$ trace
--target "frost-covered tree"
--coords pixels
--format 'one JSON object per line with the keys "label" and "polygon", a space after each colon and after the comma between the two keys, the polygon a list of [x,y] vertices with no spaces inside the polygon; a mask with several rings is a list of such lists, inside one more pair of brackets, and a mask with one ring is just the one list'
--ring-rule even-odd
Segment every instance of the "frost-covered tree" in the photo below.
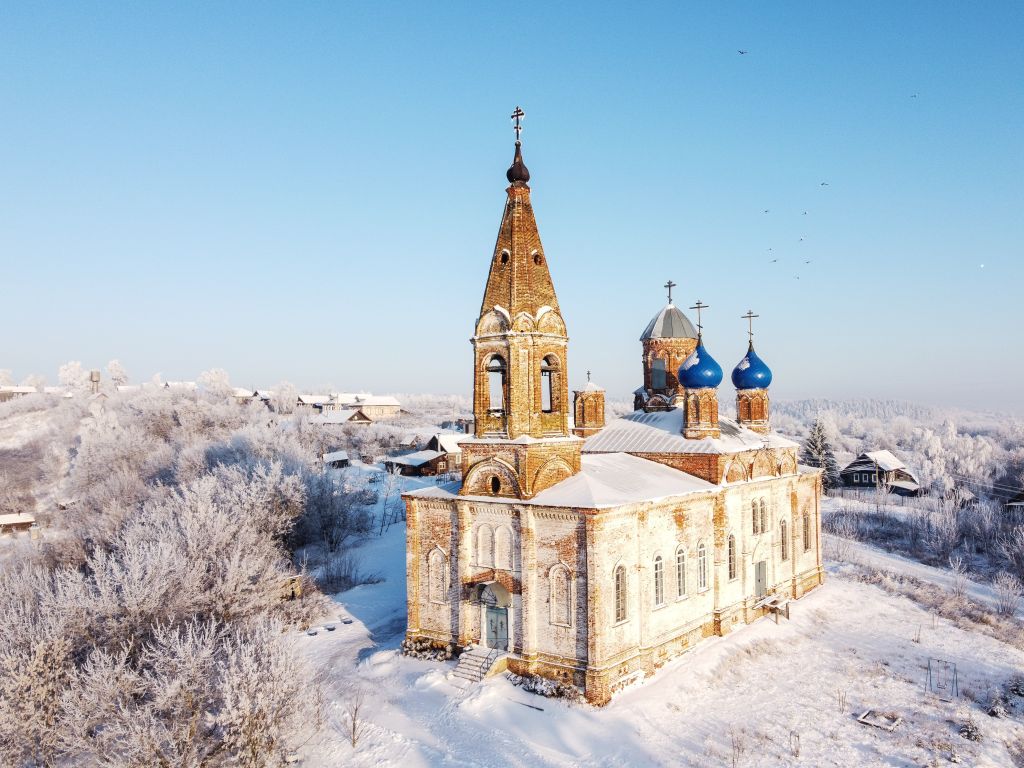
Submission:
{"label": "frost-covered tree", "polygon": [[40,374],[31,374],[22,379],[21,386],[33,387],[37,389],[40,389],[46,385],[46,377]]}
{"label": "frost-covered tree", "polygon": [[841,485],[840,471],[834,453],[832,446],[821,418],[817,418],[813,424],[802,448],[800,458],[801,462],[808,466],[817,467],[824,470],[822,479],[824,488],[829,489],[835,488]]}
{"label": "frost-covered tree", "polygon": [[275,389],[271,404],[275,412],[282,414],[291,414],[296,408],[299,393],[297,388],[289,382],[281,382]]}
{"label": "frost-covered tree", "polygon": [[110,380],[114,386],[122,386],[128,384],[129,380],[127,372],[119,360],[114,359],[109,361],[106,368]]}
{"label": "frost-covered tree", "polygon": [[90,385],[89,378],[89,372],[84,369],[80,361],[70,361],[59,367],[58,373],[58,380],[60,385],[76,392],[84,392],[88,391]]}
{"label": "frost-covered tree", "polygon": [[215,368],[200,373],[198,379],[198,383],[204,390],[217,397],[226,397],[231,394],[233,390],[229,376],[226,370],[219,368]]}
{"label": "frost-covered tree", "polygon": [[14,380],[13,379],[11,371],[7,369],[0,369],[0,386],[12,385]]}

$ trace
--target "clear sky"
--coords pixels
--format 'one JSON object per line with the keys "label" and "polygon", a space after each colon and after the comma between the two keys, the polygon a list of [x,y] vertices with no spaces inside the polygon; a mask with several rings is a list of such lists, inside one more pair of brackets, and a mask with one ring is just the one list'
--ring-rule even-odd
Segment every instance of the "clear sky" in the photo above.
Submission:
{"label": "clear sky", "polygon": [[775,397],[881,397],[1024,412],[1021,331],[1024,147],[1024,4],[927,2],[526,3],[5,3],[0,10],[0,368],[55,377],[58,364],[73,359],[93,368],[119,357],[134,379],[193,378],[205,368],[224,367],[235,384],[266,387],[286,378],[303,387],[465,393],[471,388],[470,343],[504,200],[513,139],[508,116],[518,103],[527,111],[523,142],[540,230],[570,336],[570,385],[582,385],[588,367],[613,398],[625,398],[641,381],[639,334],[664,303],[663,282],[674,279],[678,304],[705,301],[706,346],[728,372],[746,350],[744,311],[755,309],[758,352],[775,370]]}

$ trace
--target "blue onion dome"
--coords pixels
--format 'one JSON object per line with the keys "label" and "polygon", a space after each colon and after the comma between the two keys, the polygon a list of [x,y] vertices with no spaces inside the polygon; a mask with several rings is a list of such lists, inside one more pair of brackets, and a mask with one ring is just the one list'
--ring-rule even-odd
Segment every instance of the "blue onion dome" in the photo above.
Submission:
{"label": "blue onion dome", "polygon": [[678,380],[684,387],[690,389],[718,387],[723,378],[723,371],[721,367],[707,351],[703,344],[701,337],[698,334],[698,343],[695,349],[680,367],[677,374]]}
{"label": "blue onion dome", "polygon": [[756,353],[751,342],[747,353],[732,372],[732,382],[737,389],[764,389],[769,387],[773,376],[771,370]]}

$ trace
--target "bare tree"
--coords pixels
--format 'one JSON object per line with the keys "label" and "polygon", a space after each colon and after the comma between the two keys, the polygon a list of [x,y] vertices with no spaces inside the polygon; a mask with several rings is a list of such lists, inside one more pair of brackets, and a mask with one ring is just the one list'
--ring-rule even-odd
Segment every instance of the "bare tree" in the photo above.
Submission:
{"label": "bare tree", "polygon": [[1011,616],[1015,614],[1024,593],[1024,585],[1014,576],[1006,572],[1000,572],[993,581],[993,585],[996,595],[996,605],[997,611],[1000,615]]}

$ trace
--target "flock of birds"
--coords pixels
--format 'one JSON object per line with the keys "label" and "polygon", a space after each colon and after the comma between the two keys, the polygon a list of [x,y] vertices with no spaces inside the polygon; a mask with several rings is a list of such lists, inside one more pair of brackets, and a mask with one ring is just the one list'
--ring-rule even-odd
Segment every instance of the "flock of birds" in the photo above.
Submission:
{"label": "flock of birds", "polygon": [[[740,55],[748,55],[749,50],[739,49],[736,52]],[[778,257],[769,259],[770,264],[778,264],[780,259]],[[829,181],[821,181],[819,187],[830,187]],[[808,259],[803,262],[806,266],[812,263],[813,259]],[[919,93],[912,93],[909,98],[918,98]],[[763,209],[763,214],[769,214],[771,209]],[[806,240],[802,235],[797,242],[803,242]],[[794,275],[794,279],[801,280],[801,275]],[[804,210],[801,215],[808,216],[808,211]],[[773,248],[768,248],[768,253],[773,254]],[[984,263],[979,266],[984,269]]]}

